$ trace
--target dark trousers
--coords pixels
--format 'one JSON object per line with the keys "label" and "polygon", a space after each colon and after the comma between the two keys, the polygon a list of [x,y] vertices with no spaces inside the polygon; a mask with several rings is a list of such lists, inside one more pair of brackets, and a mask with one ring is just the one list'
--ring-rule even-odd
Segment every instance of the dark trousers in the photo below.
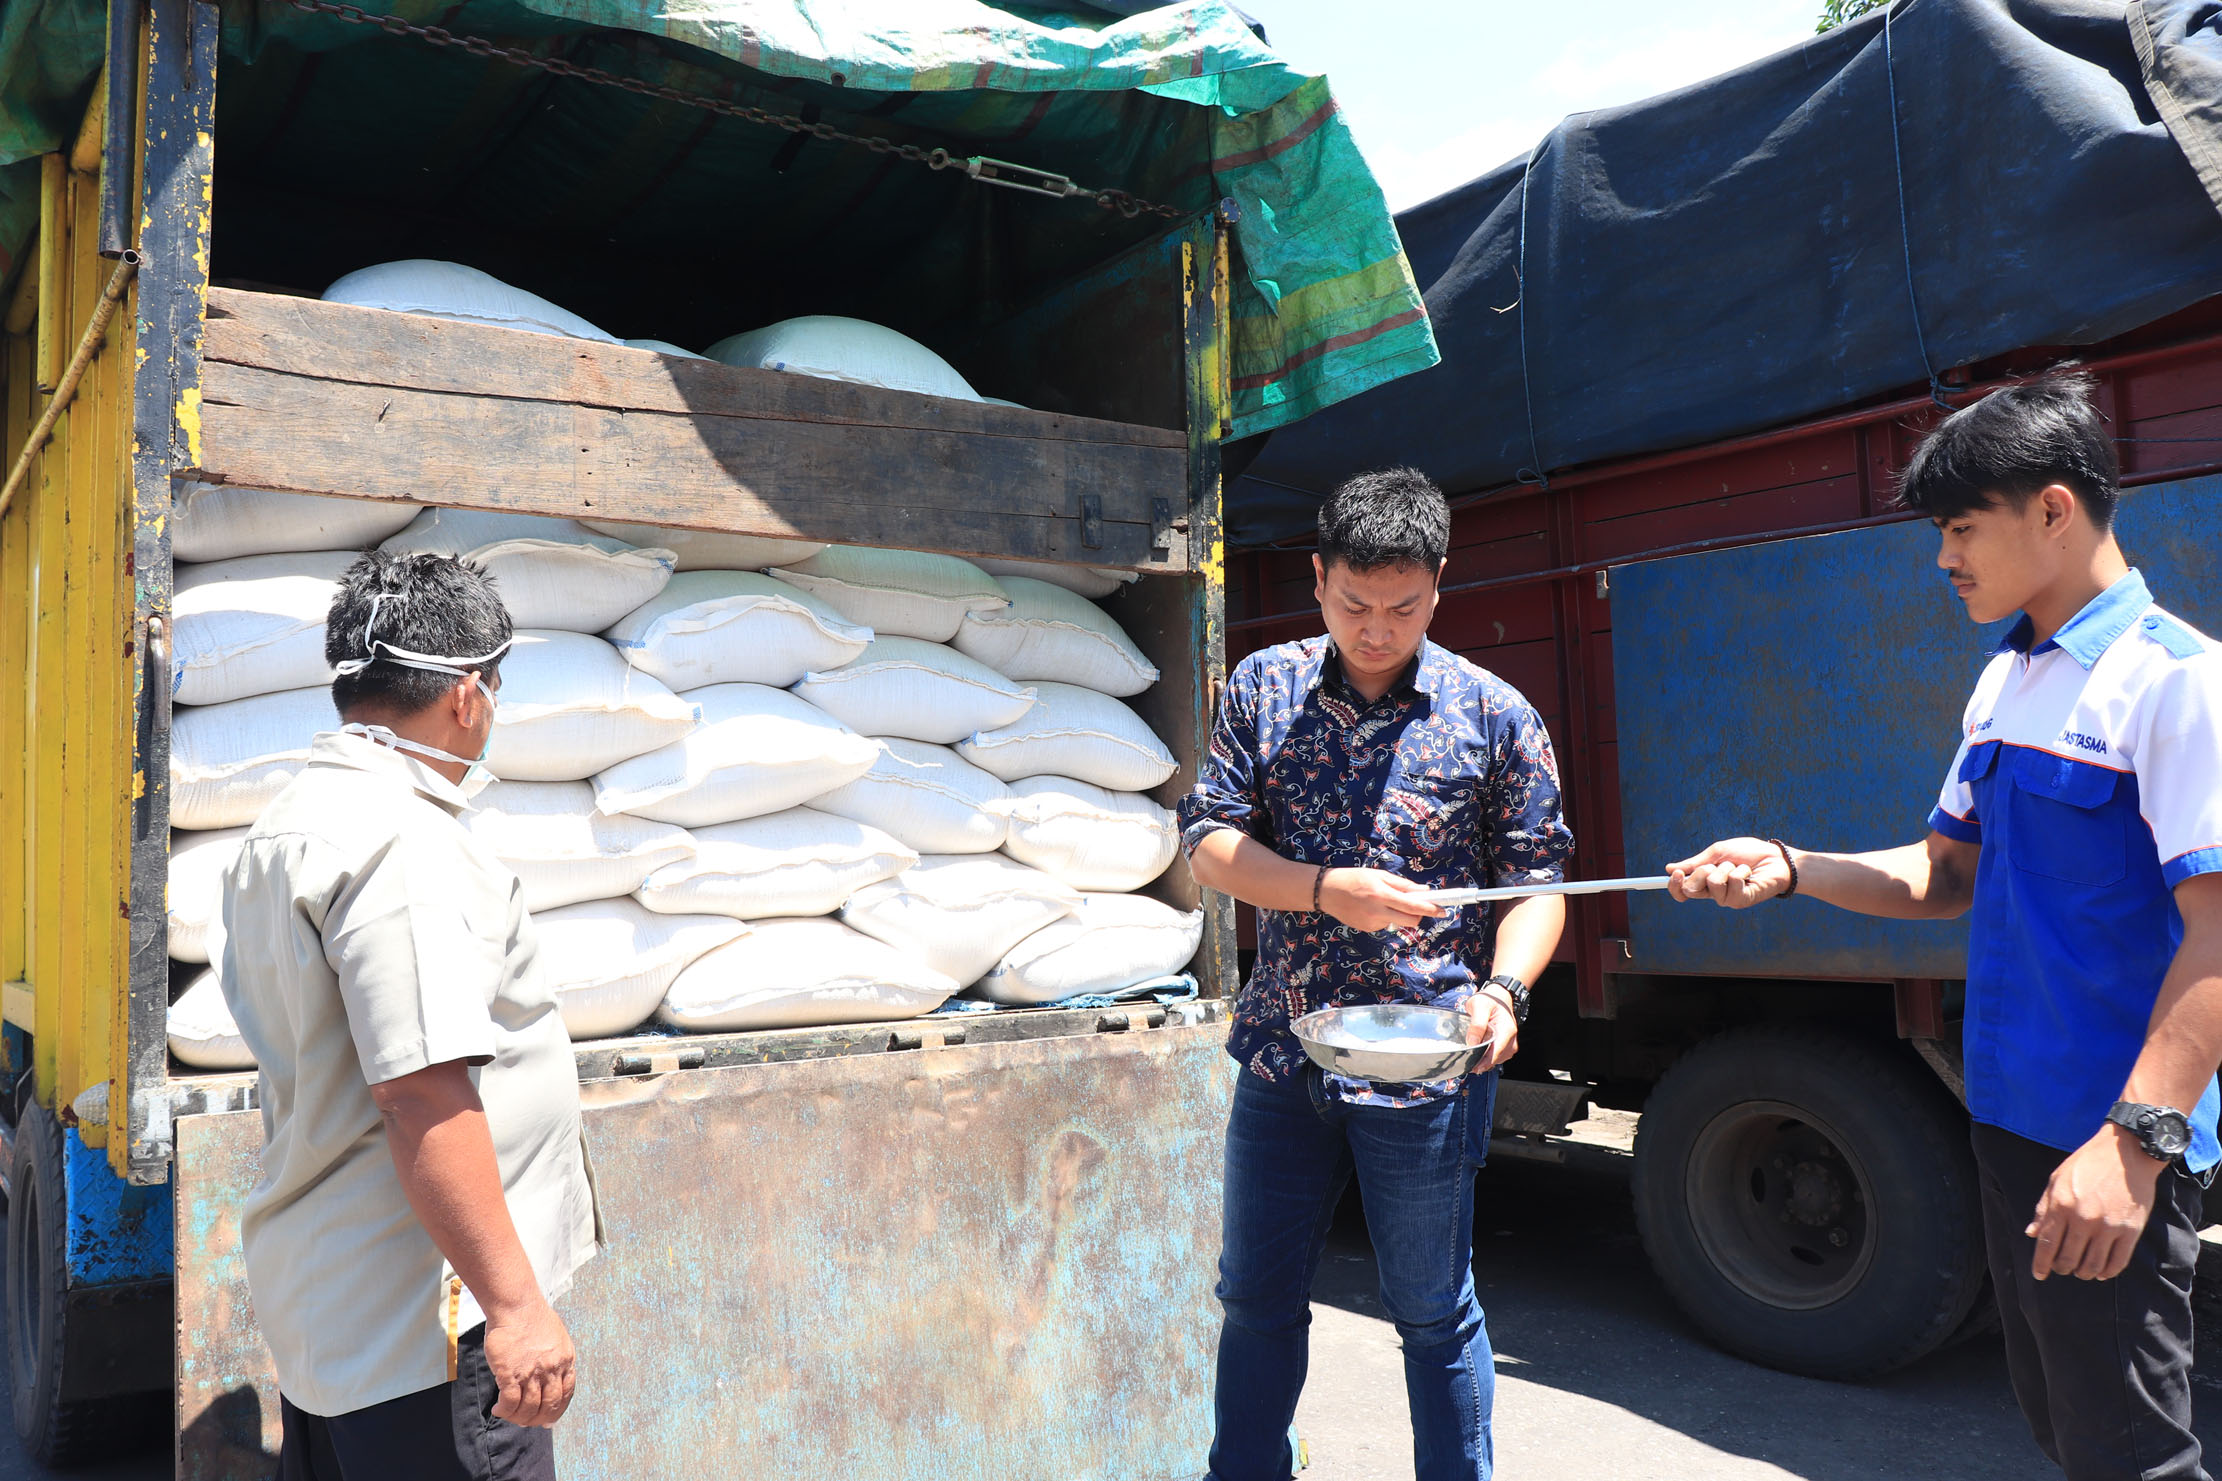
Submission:
{"label": "dark trousers", "polygon": [[460,1339],[456,1380],[328,1419],[308,1414],[281,1397],[283,1431],[278,1481],[522,1481],[555,1481],[553,1430],[522,1427],[492,1416],[499,1394],[484,1353],[484,1327],[478,1327]]}
{"label": "dark trousers", "polygon": [[2036,1242],[2025,1233],[2040,1197],[2066,1153],[1993,1127],[1977,1124],[1972,1138],[1980,1179],[1988,1262],[2000,1309],[2012,1387],[2039,1446],[2073,1481],[2208,1481],[2191,1421],[2192,1295],[2204,1187],[2178,1164],[2162,1172],[2152,1215],[2127,1268],[2112,1281],[2091,1281],[2056,1274],[2039,1283],[2031,1274]]}
{"label": "dark trousers", "polygon": [[1383,1303],[1401,1338],[1418,1481],[1487,1481],[1491,1474],[1492,1357],[1471,1271],[1474,1172],[1491,1126],[1496,1075],[1473,1076],[1460,1096],[1403,1108],[1346,1105],[1325,1095],[1317,1069],[1296,1082],[1276,1085],[1245,1071],[1239,1074],[1227,1135],[1223,1237],[1218,1294],[1225,1316],[1219,1349],[1209,1481],[1286,1481],[1292,1471],[1288,1432],[1308,1370],[1309,1295],[1336,1205],[1350,1178],[1358,1177],[1379,1270]]}

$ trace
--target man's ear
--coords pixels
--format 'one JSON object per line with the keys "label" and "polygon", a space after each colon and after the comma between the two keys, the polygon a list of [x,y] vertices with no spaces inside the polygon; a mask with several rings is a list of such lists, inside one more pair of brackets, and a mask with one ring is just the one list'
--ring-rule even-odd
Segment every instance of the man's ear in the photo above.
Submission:
{"label": "man's ear", "polygon": [[1325,587],[1325,569],[1321,557],[1315,553],[1311,558],[1315,574],[1315,600],[1323,604],[1326,598]]}
{"label": "man's ear", "polygon": [[2063,531],[2078,503],[2074,492],[2064,485],[2055,483],[2045,487],[2036,496],[2042,505],[2045,525],[2048,531]]}

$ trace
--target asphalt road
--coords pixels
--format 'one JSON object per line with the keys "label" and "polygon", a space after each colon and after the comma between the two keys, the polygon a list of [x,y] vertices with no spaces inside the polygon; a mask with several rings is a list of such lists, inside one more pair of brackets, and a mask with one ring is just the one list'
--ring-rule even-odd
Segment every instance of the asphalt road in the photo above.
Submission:
{"label": "asphalt road", "polygon": [[[1977,1337],[1880,1380],[1855,1385],[1808,1380],[1755,1366],[1709,1347],[1671,1305],[1642,1256],[1628,1194],[1625,1154],[1611,1149],[1633,1131],[1633,1117],[1561,1168],[1501,1161],[1484,1170],[1478,1191],[1476,1270],[1497,1362],[1494,1435],[1499,1475],[1508,1479],[1577,1476],[1589,1481],[2029,1481],[2059,1475],[2030,1441],[2010,1392],[1998,1337]],[[1411,1481],[1407,1405],[1395,1335],[1379,1308],[1372,1259],[1353,1208],[1345,1207],[1316,1292],[1311,1381],[1297,1419],[1312,1462],[1302,1481]],[[2211,1455],[2222,1440],[2222,1344],[2209,1343],[2195,1371],[2196,1426]],[[2202,1272],[2201,1320],[2210,1332],[2222,1316],[2222,1248],[2210,1246]]]}
{"label": "asphalt road", "polygon": [[[1998,1338],[1976,1338],[1882,1380],[1857,1385],[1817,1382],[1759,1368],[1708,1347],[1670,1305],[1641,1255],[1628,1198],[1624,1147],[1633,1118],[1602,1118],[1566,1167],[1499,1161],[1483,1173],[1478,1198],[1476,1267],[1497,1359],[1496,1454],[1505,1481],[1575,1475],[1586,1481],[2024,1481],[2056,1475],[2028,1439],[2009,1392]],[[1310,1385],[1297,1419],[1312,1460],[1301,1481],[1408,1481],[1412,1474],[1401,1363],[1393,1330],[1379,1312],[1372,1259],[1354,1204],[1339,1221],[1317,1291]],[[2194,1374],[2200,1433],[2212,1452],[2222,1441],[2222,1344],[2209,1344]],[[96,1481],[150,1481],[170,1474],[166,1449],[66,1475]],[[2216,1244],[2202,1270],[2202,1321],[2209,1332],[2222,1322],[2222,1244]],[[0,1424],[0,1481],[60,1481],[19,1454],[10,1427]]]}

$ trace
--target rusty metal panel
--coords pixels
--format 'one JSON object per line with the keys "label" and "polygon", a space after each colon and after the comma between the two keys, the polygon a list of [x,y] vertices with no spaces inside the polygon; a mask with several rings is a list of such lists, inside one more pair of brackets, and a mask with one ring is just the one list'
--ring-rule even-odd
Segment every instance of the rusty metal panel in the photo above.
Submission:
{"label": "rusty metal panel", "polygon": [[[583,1089],[588,1140],[612,1242],[562,1305],[580,1351],[581,1397],[557,1434],[568,1481],[767,1475],[866,1481],[1170,1481],[1200,1474],[1207,1445],[1217,1310],[1210,1293],[1218,1241],[1221,1130],[1233,1072],[1219,1023],[1126,1034],[999,1043],[589,1082]],[[278,1436],[277,1398],[238,1259],[238,1209],[257,1172],[259,1117],[234,1113],[180,1118],[177,1127],[178,1476],[193,1481],[270,1475]]]}

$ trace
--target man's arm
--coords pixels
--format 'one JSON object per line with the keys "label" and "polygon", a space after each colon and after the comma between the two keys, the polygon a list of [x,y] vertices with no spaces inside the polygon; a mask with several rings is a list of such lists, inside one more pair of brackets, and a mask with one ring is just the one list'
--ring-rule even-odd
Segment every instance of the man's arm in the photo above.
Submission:
{"label": "man's arm", "polygon": [[[2026,1232],[2037,1240],[2033,1272],[2040,1281],[2052,1273],[2109,1280],[2125,1269],[2151,1213],[2163,1164],[2145,1154],[2130,1131],[2109,1122],[2057,1168]],[[2145,1043],[2118,1099],[2190,1111],[2222,1063],[2222,874],[2206,873],[2183,880],[2174,890],[2185,932],[2155,1004]]]}
{"label": "man's arm", "polygon": [[487,1118],[464,1061],[447,1061],[372,1086],[399,1179],[418,1220],[487,1314],[485,1352],[500,1393],[494,1416],[525,1426],[552,1426],[564,1413],[575,1391],[574,1350],[566,1328],[544,1297],[509,1215]]}
{"label": "man's arm", "polygon": [[[1888,850],[1849,855],[1789,850],[1798,872],[1798,893],[1860,914],[1901,919],[1953,919],[1971,906],[1980,845],[1932,832],[1925,841]],[[1700,854],[1667,866],[1671,896],[1678,901],[1709,899],[1730,909],[1744,909],[1775,898],[1789,888],[1791,876],[1780,849],[1764,839],[1740,838],[1717,842]]]}
{"label": "man's arm", "polygon": [[1328,868],[1322,879],[1318,865],[1289,860],[1249,835],[1225,826],[1207,831],[1193,846],[1189,861],[1198,883],[1263,909],[1293,912],[1312,911],[1315,879],[1319,885],[1319,908],[1353,929],[1372,932],[1417,925],[1422,919],[1442,915],[1444,909],[1417,897],[1428,887],[1383,871],[1364,868]]}

